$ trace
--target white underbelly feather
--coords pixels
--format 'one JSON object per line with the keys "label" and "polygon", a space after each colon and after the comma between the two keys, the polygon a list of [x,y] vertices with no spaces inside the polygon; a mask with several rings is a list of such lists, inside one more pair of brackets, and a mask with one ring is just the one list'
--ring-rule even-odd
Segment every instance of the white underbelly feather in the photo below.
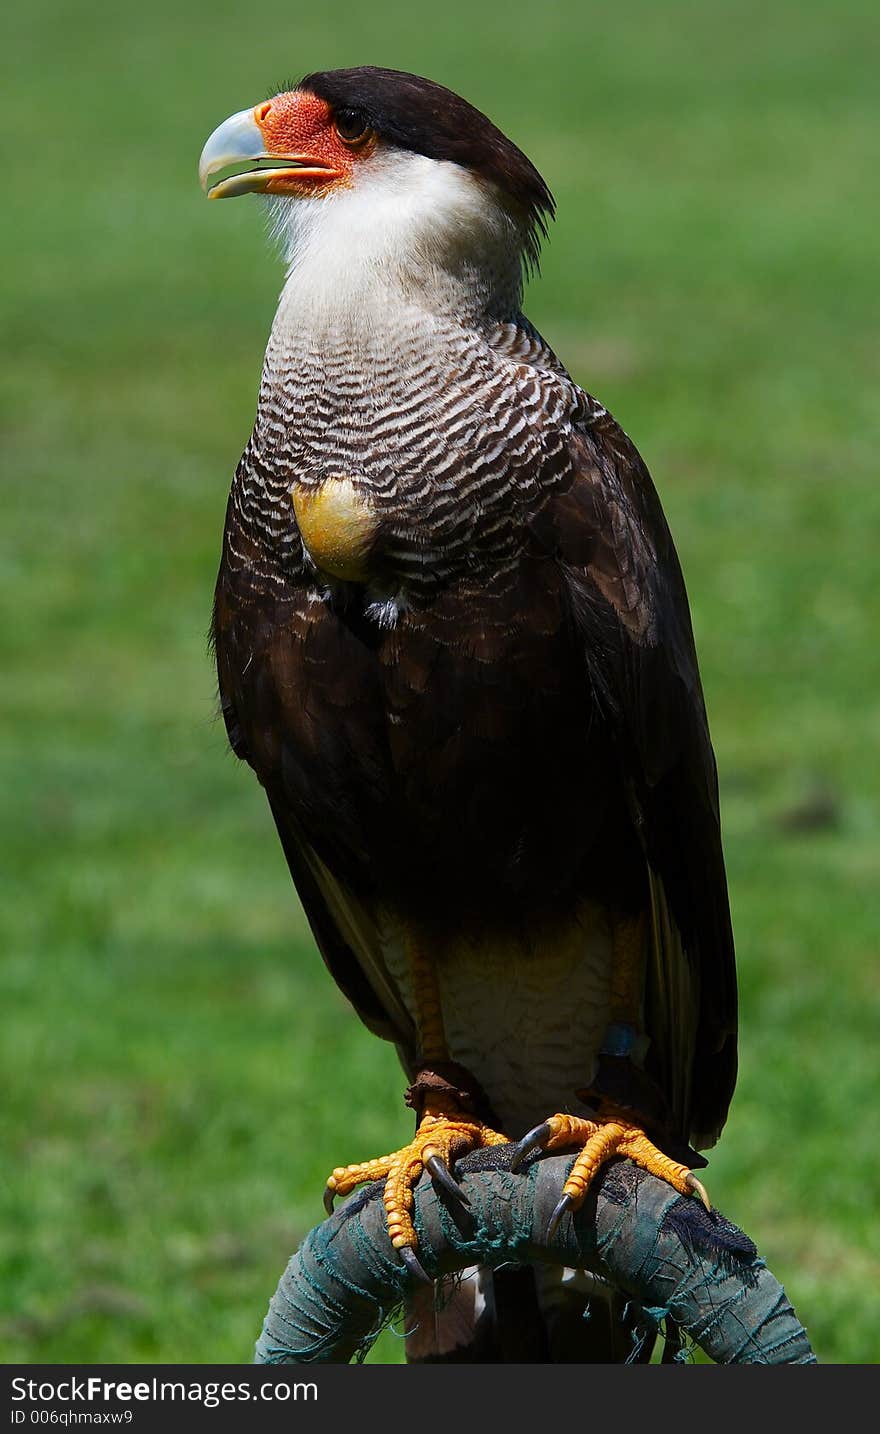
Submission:
{"label": "white underbelly feather", "polygon": [[[566,925],[557,924],[541,936],[534,932],[503,942],[462,938],[444,949],[437,959],[445,1031],[450,1058],[464,1066],[482,1086],[505,1133],[516,1137],[557,1110],[581,1113],[584,1108],[573,1092],[589,1084],[610,1015],[609,975],[612,949],[610,923],[601,907],[585,904]],[[385,950],[386,965],[408,1008],[413,1013],[411,985],[401,942],[395,942]]]}

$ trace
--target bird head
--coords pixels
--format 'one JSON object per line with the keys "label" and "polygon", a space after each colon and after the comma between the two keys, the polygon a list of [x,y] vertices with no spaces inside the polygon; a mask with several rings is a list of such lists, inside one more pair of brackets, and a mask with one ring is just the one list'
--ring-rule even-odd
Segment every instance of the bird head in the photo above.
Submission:
{"label": "bird head", "polygon": [[477,109],[442,85],[407,73],[371,67],[310,74],[297,85],[227,119],[211,135],[200,158],[200,182],[211,199],[258,193],[272,197],[274,223],[292,268],[309,248],[345,253],[348,268],[414,275],[420,270],[515,269],[519,288],[522,267],[534,262],[554,201],[543,179],[525,155]]}

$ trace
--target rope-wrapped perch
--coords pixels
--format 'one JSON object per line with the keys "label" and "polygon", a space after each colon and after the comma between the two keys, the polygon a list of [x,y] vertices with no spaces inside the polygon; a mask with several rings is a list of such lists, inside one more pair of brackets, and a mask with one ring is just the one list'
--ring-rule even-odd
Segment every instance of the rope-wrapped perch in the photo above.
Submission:
{"label": "rope-wrapped perch", "polygon": [[[433,1278],[474,1265],[538,1262],[591,1270],[643,1307],[647,1321],[671,1320],[717,1363],[791,1364],[816,1362],[807,1338],[779,1282],[764,1265],[750,1239],[716,1212],[708,1215],[700,1204],[623,1160],[606,1167],[575,1217],[566,1217],[550,1242],[545,1239],[548,1222],[572,1163],[571,1155],[537,1159],[515,1175],[508,1168],[512,1146],[474,1153],[457,1164],[456,1173],[470,1201],[470,1214],[457,1212],[426,1176],[415,1191],[415,1218],[421,1263]],[[365,1349],[400,1303],[412,1280],[389,1242],[379,1184],[369,1187],[309,1234],[288,1265],[270,1305],[256,1352],[256,1363],[349,1362]]]}

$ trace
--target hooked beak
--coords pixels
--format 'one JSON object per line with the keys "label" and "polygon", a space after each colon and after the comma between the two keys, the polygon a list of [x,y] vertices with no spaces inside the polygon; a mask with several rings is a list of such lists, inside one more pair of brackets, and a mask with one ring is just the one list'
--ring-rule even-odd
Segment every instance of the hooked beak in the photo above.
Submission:
{"label": "hooked beak", "polygon": [[[226,198],[254,192],[277,194],[301,193],[311,185],[328,182],[338,177],[339,171],[315,156],[304,154],[274,153],[266,149],[266,141],[258,120],[258,112],[263,106],[241,111],[228,118],[212,133],[204,147],[199,161],[199,178],[201,186],[210,199]],[[253,166],[210,184],[211,178],[225,169],[255,162]]]}

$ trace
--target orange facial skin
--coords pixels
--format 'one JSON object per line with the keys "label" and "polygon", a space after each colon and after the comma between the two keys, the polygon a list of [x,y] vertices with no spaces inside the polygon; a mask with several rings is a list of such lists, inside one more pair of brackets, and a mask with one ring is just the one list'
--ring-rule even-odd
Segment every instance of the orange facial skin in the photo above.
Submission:
{"label": "orange facial skin", "polygon": [[265,186],[265,193],[304,196],[326,185],[351,184],[357,163],[372,151],[376,143],[371,134],[355,143],[344,141],[336,131],[330,106],[323,100],[307,92],[294,91],[282,93],[257,105],[253,112],[254,119],[264,139],[267,156],[297,161],[299,168],[274,173]]}

